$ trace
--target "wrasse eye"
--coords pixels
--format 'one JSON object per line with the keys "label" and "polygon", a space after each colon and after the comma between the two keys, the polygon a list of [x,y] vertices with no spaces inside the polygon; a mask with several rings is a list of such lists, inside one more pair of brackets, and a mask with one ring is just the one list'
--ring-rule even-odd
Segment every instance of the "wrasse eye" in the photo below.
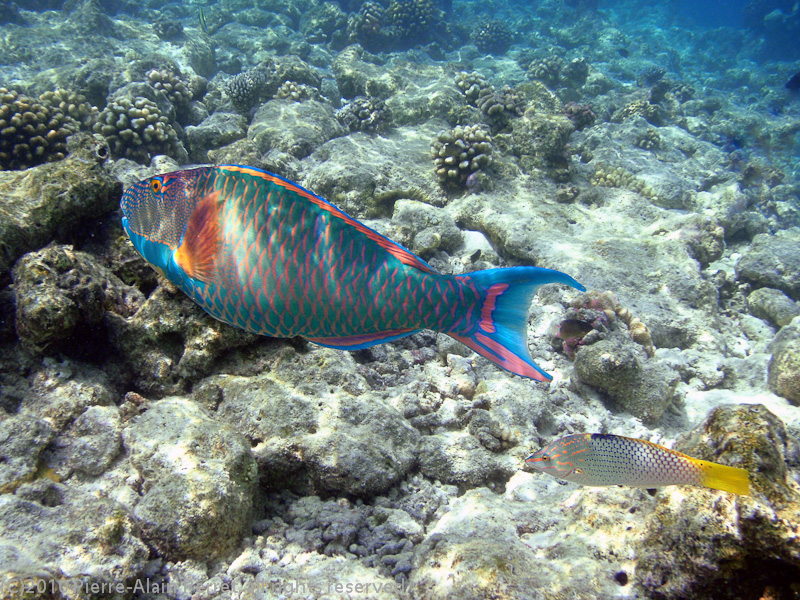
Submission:
{"label": "wrasse eye", "polygon": [[162,182],[158,179],[153,179],[150,184],[151,189],[154,193],[158,193],[162,191],[163,186]]}
{"label": "wrasse eye", "polygon": [[541,461],[545,462],[550,460],[550,456],[549,456],[545,454],[539,457],[540,462]]}

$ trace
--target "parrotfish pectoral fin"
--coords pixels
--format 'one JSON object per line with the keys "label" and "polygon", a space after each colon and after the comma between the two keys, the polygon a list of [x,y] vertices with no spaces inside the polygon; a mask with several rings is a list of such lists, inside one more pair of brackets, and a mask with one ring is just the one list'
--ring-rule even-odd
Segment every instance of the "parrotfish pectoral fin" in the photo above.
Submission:
{"label": "parrotfish pectoral fin", "polygon": [[181,243],[174,255],[174,260],[184,271],[190,277],[207,283],[211,281],[214,275],[215,263],[218,251],[219,244],[220,224],[218,202],[219,192],[215,192],[202,198],[193,209],[188,221]]}
{"label": "parrotfish pectoral fin", "polygon": [[366,348],[371,346],[388,342],[411,335],[421,330],[419,329],[402,329],[398,330],[344,337],[333,337],[305,338],[310,341],[319,345],[335,349],[352,351]]}
{"label": "parrotfish pectoral fin", "polygon": [[476,330],[468,336],[445,332],[499,366],[515,374],[541,381],[548,381],[553,379],[532,361],[527,345],[527,322],[531,300],[540,286],[551,283],[562,283],[585,292],[584,287],[570,276],[558,271],[534,267],[517,267],[479,271],[461,277],[471,279],[485,294],[480,314],[480,321]]}

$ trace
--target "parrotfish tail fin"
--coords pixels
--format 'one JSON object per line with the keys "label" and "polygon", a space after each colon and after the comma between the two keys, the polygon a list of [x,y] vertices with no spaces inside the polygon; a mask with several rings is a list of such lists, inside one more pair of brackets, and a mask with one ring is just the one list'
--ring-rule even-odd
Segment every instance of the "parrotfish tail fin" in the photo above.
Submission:
{"label": "parrotfish tail fin", "polygon": [[471,334],[465,335],[445,332],[499,366],[515,374],[541,381],[548,381],[553,379],[534,363],[527,346],[527,322],[531,301],[540,286],[551,283],[560,283],[585,291],[584,287],[570,276],[558,271],[534,267],[515,267],[478,271],[460,277],[469,279],[483,294],[479,323]]}
{"label": "parrotfish tail fin", "polygon": [[706,487],[741,495],[749,495],[749,473],[745,469],[699,460],[702,475],[701,484]]}

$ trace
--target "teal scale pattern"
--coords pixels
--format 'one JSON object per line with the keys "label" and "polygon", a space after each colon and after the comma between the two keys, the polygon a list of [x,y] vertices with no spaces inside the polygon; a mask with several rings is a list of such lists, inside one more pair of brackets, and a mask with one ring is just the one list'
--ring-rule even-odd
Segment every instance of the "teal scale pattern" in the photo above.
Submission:
{"label": "teal scale pattern", "polygon": [[220,190],[221,243],[217,277],[208,284],[194,281],[183,289],[212,316],[248,331],[275,337],[303,336],[313,338],[344,337],[396,330],[431,328],[438,331],[471,332],[479,321],[479,292],[469,278],[425,272],[400,260],[378,243],[328,209],[305,198],[290,187],[245,173],[232,174],[210,169],[192,189],[200,196]]}

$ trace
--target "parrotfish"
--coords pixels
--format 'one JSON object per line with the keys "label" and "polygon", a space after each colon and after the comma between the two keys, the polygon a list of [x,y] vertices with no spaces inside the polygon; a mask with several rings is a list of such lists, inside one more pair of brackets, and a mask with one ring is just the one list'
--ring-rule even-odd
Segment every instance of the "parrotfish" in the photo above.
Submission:
{"label": "parrotfish", "polygon": [[648,488],[677,484],[701,486],[743,495],[749,494],[749,476],[747,470],[697,459],[645,440],[607,434],[586,433],[567,436],[554,441],[526,459],[526,463],[536,469],[554,477],[587,486],[604,486],[621,485]]}
{"label": "parrotfish", "polygon": [[528,309],[539,286],[558,282],[584,291],[584,286],[560,271],[528,266],[492,269],[459,275],[440,274],[417,255],[356,220],[321,197],[277,175],[251,167],[224,165],[179,171],[148,178],[130,187],[121,198],[122,224],[136,249],[153,267],[216,319],[247,331],[273,337],[302,337],[323,346],[346,350],[361,349],[430,329],[449,335],[511,373],[541,381],[552,379],[530,357],[526,341]]}

